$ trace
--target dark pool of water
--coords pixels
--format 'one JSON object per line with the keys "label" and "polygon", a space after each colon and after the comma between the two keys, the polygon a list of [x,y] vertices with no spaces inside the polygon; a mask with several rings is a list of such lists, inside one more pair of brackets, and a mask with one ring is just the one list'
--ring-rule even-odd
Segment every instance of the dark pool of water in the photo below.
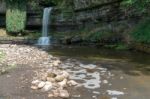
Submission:
{"label": "dark pool of water", "polygon": [[68,46],[66,47],[56,47],[52,48],[49,52],[50,53],[57,56],[64,56],[77,58],[90,60],[94,60],[109,59],[119,59],[126,60],[132,62],[134,62],[140,64],[146,64],[144,65],[150,64],[150,54],[142,53],[143,52],[129,51],[121,51],[109,49],[99,48],[93,47],[89,47],[73,46]]}
{"label": "dark pool of water", "polygon": [[[75,58],[79,60],[82,60],[90,62],[101,62],[101,64],[104,64],[104,67],[112,69],[121,70],[127,73],[132,70],[144,72],[142,73],[146,74],[150,74],[150,54],[142,53],[143,52],[131,51],[121,51],[109,49],[99,48],[94,47],[76,46],[60,46],[58,47],[53,47],[53,48],[49,50],[49,53],[56,56],[64,56],[68,58]],[[111,66],[112,65],[114,66]]]}
{"label": "dark pool of water", "polygon": [[[150,81],[149,74],[150,76],[150,54],[140,53],[142,52],[130,51],[120,51],[108,49],[98,48],[94,47],[68,46],[64,46],[60,47],[54,47],[48,51],[50,54],[64,58],[65,63],[64,66],[59,66],[72,73],[72,71],[74,75],[73,78],[84,85],[85,87],[86,88],[81,87],[80,89],[79,87],[79,91],[73,91],[76,92],[80,92],[78,93],[73,93],[75,94],[79,94],[82,96],[81,97],[77,99],[146,99],[146,97],[150,97],[148,93],[150,89],[148,82]],[[125,93],[125,95],[121,96],[117,96],[113,97],[106,92],[109,90],[117,90]],[[100,71],[101,67],[108,70],[106,72]],[[103,82],[104,80],[108,80],[108,84],[104,84]],[[92,93],[98,92],[101,94],[96,95]],[[97,66],[93,68],[95,69],[89,69],[94,66],[95,65]],[[111,74],[115,75],[109,77],[110,73]],[[65,61],[65,58],[70,60]],[[95,84],[95,86],[93,87],[92,83],[93,84]],[[89,89],[91,88],[95,88],[96,89]],[[98,98],[93,98],[96,96]],[[99,81],[101,81],[100,85]],[[100,87],[98,85],[99,83]],[[92,84],[90,85],[91,82]],[[89,85],[87,86],[88,83]]]}

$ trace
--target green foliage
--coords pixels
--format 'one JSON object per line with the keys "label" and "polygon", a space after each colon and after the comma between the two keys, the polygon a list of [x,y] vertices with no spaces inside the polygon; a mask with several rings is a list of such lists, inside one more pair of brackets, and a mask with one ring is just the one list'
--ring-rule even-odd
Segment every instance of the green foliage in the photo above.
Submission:
{"label": "green foliage", "polygon": [[7,0],[6,4],[7,4],[6,19],[6,28],[8,32],[20,32],[24,30],[26,23],[25,25],[26,21],[26,0]]}
{"label": "green foliage", "polygon": [[143,21],[138,24],[131,34],[132,37],[134,41],[141,43],[150,43],[150,19],[144,19]]}
{"label": "green foliage", "polygon": [[146,12],[150,9],[147,8],[150,7],[150,0],[123,0],[122,4],[126,6],[124,7],[131,8],[129,7],[135,8],[141,12]]}

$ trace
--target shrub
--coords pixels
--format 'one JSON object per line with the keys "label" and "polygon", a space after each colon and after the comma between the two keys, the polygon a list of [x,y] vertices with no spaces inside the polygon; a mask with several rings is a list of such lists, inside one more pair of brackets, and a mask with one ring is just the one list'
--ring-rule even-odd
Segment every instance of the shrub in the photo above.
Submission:
{"label": "shrub", "polygon": [[7,4],[6,19],[6,28],[8,32],[20,32],[24,30],[25,29],[26,17],[26,0],[7,0],[6,4]]}
{"label": "shrub", "polygon": [[150,43],[150,19],[145,19],[137,25],[131,34],[132,37],[135,42],[142,43]]}

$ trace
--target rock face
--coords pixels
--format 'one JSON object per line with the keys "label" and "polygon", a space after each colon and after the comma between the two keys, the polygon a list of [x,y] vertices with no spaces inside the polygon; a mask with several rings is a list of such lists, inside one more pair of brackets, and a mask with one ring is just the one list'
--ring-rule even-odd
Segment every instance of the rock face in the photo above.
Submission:
{"label": "rock face", "polygon": [[4,1],[0,1],[0,26],[4,26],[5,24],[5,15],[6,5]]}
{"label": "rock face", "polygon": [[[71,32],[78,32],[78,30],[82,30],[83,28],[87,28],[91,29],[99,24],[107,25],[105,27],[109,26],[111,22],[112,23],[118,23],[121,21],[128,21],[125,19],[130,19],[127,17],[130,17],[138,20],[139,17],[138,16],[134,10],[133,8],[133,11],[126,11],[126,9],[121,8],[120,5],[121,0],[73,0],[73,3],[71,4],[72,8],[71,10],[65,10],[61,12],[58,8],[54,9],[52,12],[51,22],[51,26],[49,26],[53,32],[57,32],[61,33],[56,35],[56,36],[61,35],[63,35],[62,34],[66,36],[68,34],[63,34],[63,32],[65,32],[69,34],[67,38],[65,37],[61,37],[65,39],[60,40],[60,44],[61,42],[64,44],[75,44],[83,42],[83,38],[81,37],[75,37],[73,36],[69,37]],[[27,14],[28,18],[27,19],[27,26],[26,24],[27,29],[34,29],[32,28],[39,29],[42,25],[42,15],[41,17],[43,7],[41,7],[38,5],[35,9],[31,8],[31,5],[28,5],[28,9]],[[0,26],[5,26],[5,13],[4,13],[6,8],[4,3],[0,3]],[[109,30],[116,33],[121,33],[130,28],[123,27],[122,31],[117,32],[112,30]],[[103,32],[110,29],[105,29],[107,30],[101,30],[97,32]],[[129,20],[131,24],[138,21],[131,22],[131,20]],[[115,29],[119,29],[117,25]],[[104,27],[100,26],[98,27],[102,28]],[[74,14],[69,14],[72,13]],[[70,17],[65,17],[68,16]]]}
{"label": "rock face", "polygon": [[93,20],[97,19],[106,20],[106,22],[109,18],[109,21],[112,17],[113,14],[113,18],[115,16],[119,16],[116,14],[120,12],[119,9],[119,4],[120,4],[119,0],[74,0],[75,10],[76,14],[76,18],[78,21],[81,20],[79,21],[83,20],[87,20],[91,19]]}
{"label": "rock face", "polygon": [[98,6],[96,5],[100,5],[110,3],[117,1],[119,0],[74,0],[75,10],[79,10],[88,8]]}
{"label": "rock face", "polygon": [[4,13],[6,9],[6,3],[5,2],[1,0],[0,3],[0,13]]}

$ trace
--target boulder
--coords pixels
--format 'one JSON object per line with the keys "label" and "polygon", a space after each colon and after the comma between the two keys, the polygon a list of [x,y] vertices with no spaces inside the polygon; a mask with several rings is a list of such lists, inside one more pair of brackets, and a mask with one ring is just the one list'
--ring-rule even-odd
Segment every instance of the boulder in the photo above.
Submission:
{"label": "boulder", "polygon": [[31,86],[31,89],[36,90],[39,88],[36,86]]}
{"label": "boulder", "polygon": [[57,66],[62,62],[60,60],[56,60],[52,62],[53,66]]}
{"label": "boulder", "polygon": [[73,80],[71,80],[66,83],[70,86],[75,86],[79,84]]}
{"label": "boulder", "polygon": [[65,79],[61,82],[58,82],[58,85],[61,87],[59,88],[63,88],[67,86],[67,79]]}
{"label": "boulder", "polygon": [[51,72],[47,72],[47,77],[49,77],[53,78],[57,76],[55,73]]}
{"label": "boulder", "polygon": [[55,78],[56,81],[59,82],[63,81],[65,79],[64,75],[57,75]]}
{"label": "boulder", "polygon": [[39,86],[37,85],[41,82],[38,80],[34,80],[30,83],[37,86]]}
{"label": "boulder", "polygon": [[62,71],[63,75],[65,78],[69,78],[69,73],[65,71]]}
{"label": "boulder", "polygon": [[42,81],[38,84],[38,87],[39,89],[44,87],[46,83]]}
{"label": "boulder", "polygon": [[50,77],[47,77],[47,81],[54,83],[55,81],[55,79]]}
{"label": "boulder", "polygon": [[70,96],[67,90],[59,90],[59,97],[64,98],[69,98]]}
{"label": "boulder", "polygon": [[45,85],[42,89],[42,91],[46,92],[47,91],[51,90],[53,88],[52,83],[47,81],[46,83],[45,81]]}

